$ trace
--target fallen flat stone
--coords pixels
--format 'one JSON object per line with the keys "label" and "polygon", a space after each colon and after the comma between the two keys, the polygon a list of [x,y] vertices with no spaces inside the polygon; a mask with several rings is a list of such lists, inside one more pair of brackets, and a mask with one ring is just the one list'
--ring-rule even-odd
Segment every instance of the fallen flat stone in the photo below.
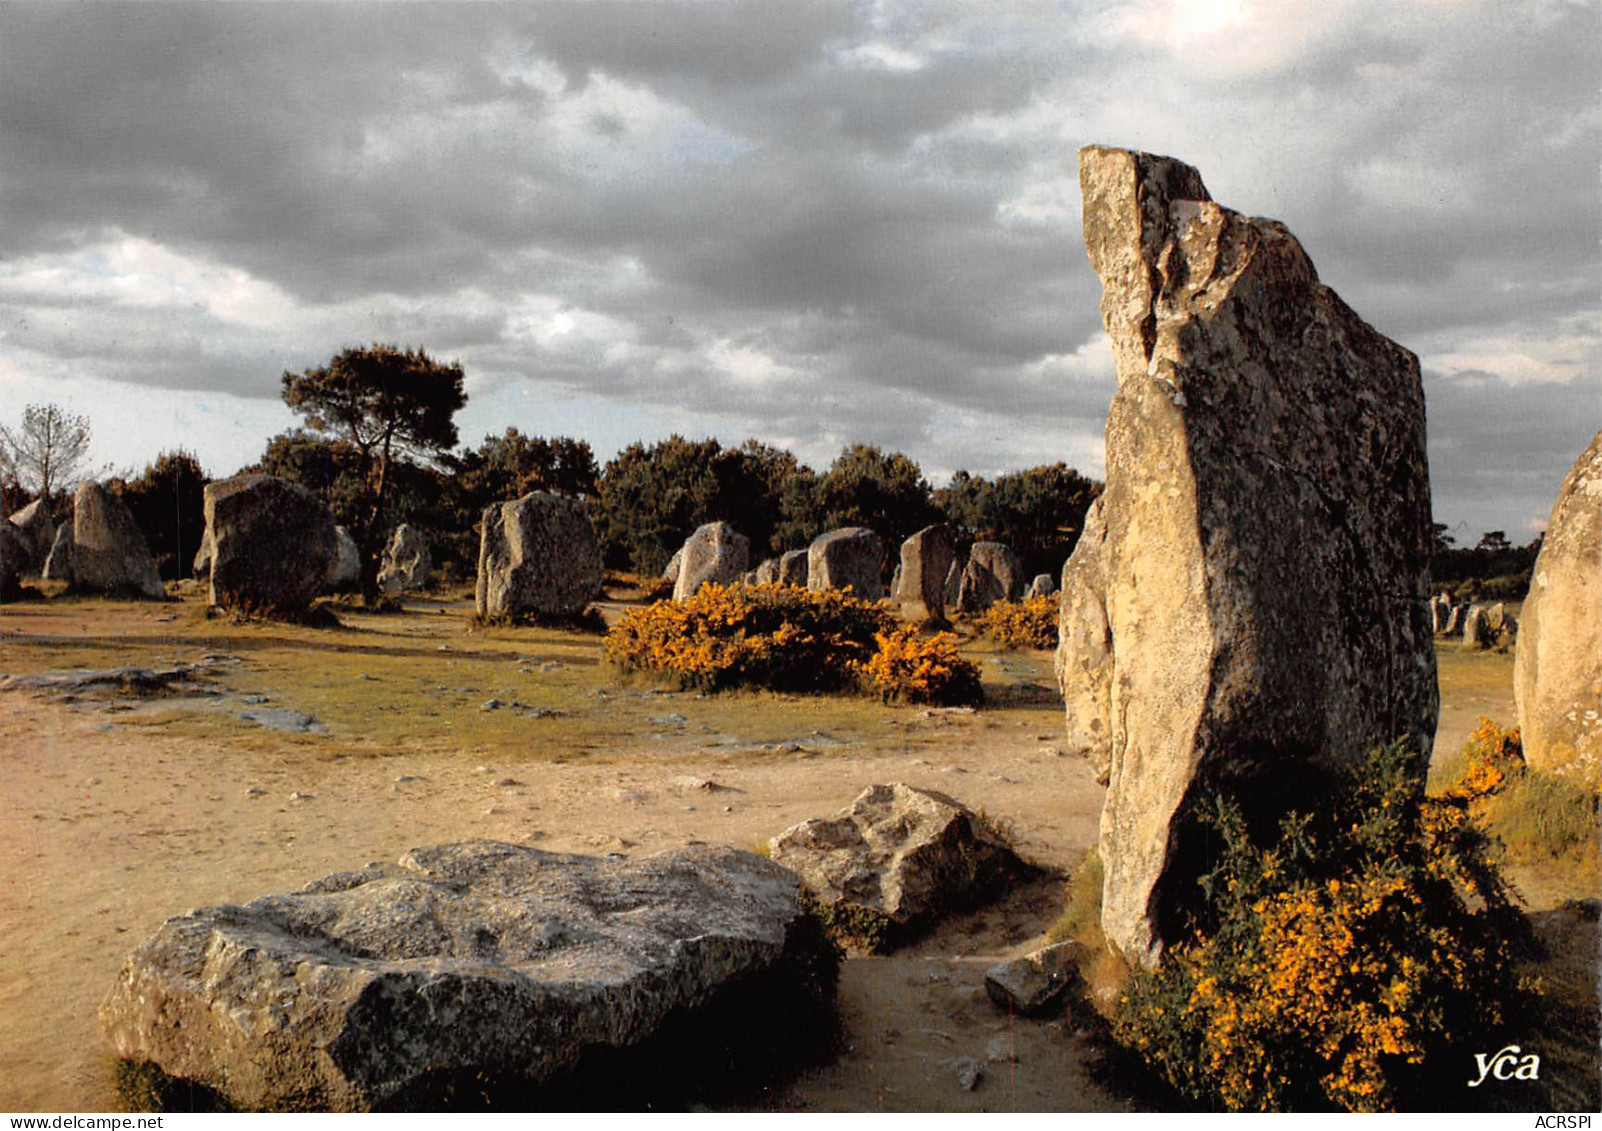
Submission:
{"label": "fallen flat stone", "polygon": [[205,907],[169,920],[129,957],[99,1014],[116,1057],[157,1067],[166,1077],[216,1092],[244,1109],[406,1110],[489,1105],[533,1111],[570,1102],[625,1104],[652,1090],[726,1087],[725,1074],[781,1067],[769,1061],[778,1035],[798,1049],[827,1033],[837,960],[803,908],[796,877],[761,857],[727,848],[696,846],[637,859],[560,855],[514,844],[479,841],[413,849],[397,863],[330,875],[293,894],[267,896],[242,906]]}

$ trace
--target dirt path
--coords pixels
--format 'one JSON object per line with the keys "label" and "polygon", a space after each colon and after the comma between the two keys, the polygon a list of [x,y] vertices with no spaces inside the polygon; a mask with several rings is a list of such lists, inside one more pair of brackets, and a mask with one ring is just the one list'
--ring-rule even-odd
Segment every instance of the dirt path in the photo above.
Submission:
{"label": "dirt path", "polygon": [[[318,636],[202,622],[187,607],[54,602],[0,620],[0,670],[98,666],[225,650],[245,656],[225,690],[274,692],[273,704],[329,719],[329,733],[276,735],[236,721],[237,703],[158,704],[157,712],[0,693],[0,1109],[94,1111],[113,1102],[96,1010],[127,953],[169,916],[198,905],[247,900],[425,844],[487,836],[560,851],[648,853],[698,840],[749,849],[798,821],[842,808],[867,784],[898,780],[947,792],[1009,827],[1023,854],[1052,869],[1070,869],[1094,842],[1103,793],[1082,760],[1058,753],[1059,709],[1038,687],[1049,680],[1049,656],[982,655],[987,681],[1000,680],[997,705],[976,714],[885,708],[873,703],[660,695],[614,688],[589,639],[506,633],[465,639],[458,610],[447,608],[362,624],[349,636]],[[945,924],[933,937],[892,957],[848,960],[840,994],[849,1052],[771,1099],[771,1107],[827,1110],[1103,1110],[1123,1105],[1084,1079],[1082,1039],[1072,1021],[1016,1021],[997,1011],[982,994],[983,969],[1032,947],[1061,909],[1060,882],[1031,886],[998,907]],[[1442,743],[1460,742],[1480,713],[1512,712],[1499,662],[1476,657],[1443,670]],[[483,710],[486,694],[515,695],[560,712],[552,718]],[[984,1065],[979,1087],[964,1091],[953,1064],[965,1056]],[[816,736],[801,747],[765,740],[790,733]],[[416,715],[428,740],[407,735],[404,716]]]}
{"label": "dirt path", "polygon": [[[650,852],[698,840],[750,848],[797,821],[841,808],[867,783],[895,780],[942,789],[1010,824],[1024,853],[1049,866],[1069,867],[1093,842],[1102,793],[1083,763],[1042,743],[1039,720],[953,714],[926,720],[929,733],[887,749],[846,743],[823,752],[718,754],[691,735],[668,736],[582,762],[558,762],[401,749],[363,755],[342,744],[207,741],[124,724],[99,706],[55,704],[17,693],[0,695],[0,954],[0,1109],[86,1111],[111,1103],[96,1010],[127,953],[169,916],[198,905],[243,901],[374,859],[392,859],[414,845],[481,837],[525,842],[553,850]],[[1062,1066],[1063,1029],[1031,1028],[1019,1040],[1027,1055],[1007,1068],[1008,1085],[963,1092],[942,1065],[958,1055],[986,1056],[985,1043],[1006,1020],[972,993],[986,963],[1020,951],[1055,918],[1059,904],[1050,899],[978,922],[950,954],[923,949],[902,957],[848,962],[841,1004],[855,1038],[879,1068],[867,1073],[858,1055],[809,1077],[775,1104],[800,1108],[1100,1106]]]}

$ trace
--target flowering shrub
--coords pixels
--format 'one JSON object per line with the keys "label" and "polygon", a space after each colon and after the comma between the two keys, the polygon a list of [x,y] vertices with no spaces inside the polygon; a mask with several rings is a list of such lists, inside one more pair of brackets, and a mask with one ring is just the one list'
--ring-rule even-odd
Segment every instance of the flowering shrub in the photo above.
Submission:
{"label": "flowering shrub", "polygon": [[741,685],[793,691],[838,690],[856,686],[876,648],[877,634],[889,627],[889,615],[877,606],[836,590],[815,590],[779,584],[721,586],[710,583],[684,601],[667,600],[630,610],[605,637],[606,656],[626,670],[650,670],[670,674],[684,686],[710,690]]}
{"label": "flowering shrub", "polygon": [[1041,649],[1055,649],[1058,643],[1059,595],[1053,594],[1027,598],[1019,602],[997,602],[975,616],[972,621],[974,628],[1009,648],[1027,647]]}
{"label": "flowering shrub", "polygon": [[878,650],[868,662],[866,672],[886,701],[951,705],[979,705],[983,699],[979,669],[957,653],[957,638],[951,633],[941,632],[928,637],[920,637],[916,629],[909,625],[876,634]]}
{"label": "flowering shrub", "polygon": [[668,600],[630,610],[607,635],[604,648],[610,660],[627,670],[650,670],[669,674],[683,686],[712,690],[733,686],[755,686],[792,691],[856,689],[866,680],[875,686],[886,701],[971,705],[982,701],[978,668],[957,654],[955,637],[948,633],[921,639],[910,626],[892,630],[890,615],[877,605],[836,590],[816,590],[780,584],[706,586],[685,601]]}
{"label": "flowering shrub", "polygon": [[1506,786],[1510,777],[1522,774],[1525,766],[1519,728],[1505,729],[1487,717],[1481,716],[1478,727],[1471,735],[1464,749],[1463,766],[1457,778],[1445,791],[1446,797],[1473,801],[1500,793]]}
{"label": "flowering shrub", "polygon": [[1204,897],[1190,940],[1170,949],[1157,971],[1134,974],[1114,1018],[1114,1034],[1190,1099],[1235,1110],[1277,1110],[1324,1107],[1352,1110],[1390,1110],[1421,1093],[1436,1072],[1461,1074],[1473,1051],[1500,1048],[1500,1031],[1524,996],[1511,970],[1523,926],[1462,798],[1426,798],[1418,781],[1416,752],[1398,743],[1375,752],[1316,815],[1288,815],[1271,846],[1253,845],[1239,807],[1221,800],[1205,819],[1221,844],[1214,869],[1201,880]]}
{"label": "flowering shrub", "polygon": [[1484,716],[1463,749],[1455,776],[1442,793],[1445,798],[1466,803],[1469,810],[1504,845],[1510,862],[1546,861],[1562,858],[1574,879],[1598,872],[1598,796],[1572,780],[1532,771],[1525,765],[1518,727],[1506,729]]}

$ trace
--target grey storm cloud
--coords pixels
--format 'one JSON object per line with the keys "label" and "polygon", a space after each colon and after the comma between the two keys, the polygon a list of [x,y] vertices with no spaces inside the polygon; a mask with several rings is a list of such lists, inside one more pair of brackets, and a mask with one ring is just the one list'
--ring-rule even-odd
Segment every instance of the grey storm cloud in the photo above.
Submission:
{"label": "grey storm cloud", "polygon": [[1428,11],[1362,0],[1346,5],[1175,5],[1166,0],[915,4],[640,0],[614,3],[0,5],[0,383],[19,399],[49,400],[49,382],[71,374],[139,389],[276,398],[278,375],[365,340],[413,342],[464,361],[478,395],[519,386],[668,414],[697,413],[823,452],[843,438],[902,447],[930,467],[1004,468],[1055,459],[1100,432],[1112,371],[1100,342],[1099,287],[1081,251],[1075,167],[1077,147],[1099,141],[1169,152],[1197,164],[1219,201],[1286,221],[1342,296],[1379,328],[1419,352],[1429,370],[1437,503],[1517,528],[1533,514],[1557,457],[1528,458],[1597,413],[1602,205],[1596,186],[1602,70],[1595,5],[1479,2]]}

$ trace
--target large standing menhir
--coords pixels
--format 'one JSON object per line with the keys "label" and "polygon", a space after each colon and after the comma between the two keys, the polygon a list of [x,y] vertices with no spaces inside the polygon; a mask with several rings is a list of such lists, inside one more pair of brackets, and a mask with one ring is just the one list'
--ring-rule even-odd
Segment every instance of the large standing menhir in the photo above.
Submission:
{"label": "large standing menhir", "polygon": [[1177,926],[1176,913],[1208,864],[1192,818],[1210,792],[1229,791],[1258,813],[1309,802],[1324,769],[1405,734],[1427,751],[1435,728],[1439,700],[1427,599],[1431,519],[1422,388],[1416,357],[1372,329],[1323,284],[1297,240],[1278,222],[1244,217],[1212,202],[1196,170],[1173,159],[1093,146],[1079,153],[1088,257],[1103,282],[1102,316],[1115,353],[1118,382],[1106,429],[1107,488],[1065,572],[1059,670],[1072,728],[1107,765],[1110,783],[1099,836],[1105,871],[1103,925],[1110,940],[1132,958],[1151,963]]}

